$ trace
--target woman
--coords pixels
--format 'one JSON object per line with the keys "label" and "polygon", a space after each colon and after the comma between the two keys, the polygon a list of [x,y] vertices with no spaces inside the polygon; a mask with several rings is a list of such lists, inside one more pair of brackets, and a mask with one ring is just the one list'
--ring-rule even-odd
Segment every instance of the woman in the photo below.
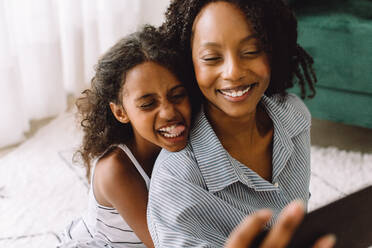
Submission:
{"label": "woman", "polygon": [[148,223],[151,235],[156,247],[213,246],[221,247],[231,231],[245,216],[263,208],[273,209],[273,217],[268,226],[272,226],[281,210],[290,202],[300,198],[306,205],[309,195],[310,163],[310,114],[303,102],[295,96],[286,93],[286,89],[293,86],[295,74],[305,96],[305,83],[314,92],[315,75],[311,69],[312,59],[297,43],[297,22],[289,8],[281,0],[221,1],[197,1],[177,0],[172,2],[166,14],[167,19],[162,29],[168,34],[170,44],[177,47],[187,63],[186,69],[195,74],[196,78],[194,89],[200,88],[201,97],[195,92],[190,98],[203,100],[203,107],[190,133],[189,143],[186,148],[176,153],[171,153],[163,150],[158,157],[152,176],[148,208]]}

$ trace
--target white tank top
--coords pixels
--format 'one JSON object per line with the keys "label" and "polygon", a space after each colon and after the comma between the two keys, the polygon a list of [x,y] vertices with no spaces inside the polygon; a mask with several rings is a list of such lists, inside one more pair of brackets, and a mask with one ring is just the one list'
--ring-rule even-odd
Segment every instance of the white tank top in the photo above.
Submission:
{"label": "white tank top", "polygon": [[[73,221],[62,236],[62,243],[59,247],[110,247],[114,248],[135,247],[146,247],[136,235],[115,208],[107,207],[100,205],[96,199],[93,190],[94,169],[99,158],[94,161],[93,166],[89,196],[88,208],[85,214],[77,220]],[[120,144],[116,146],[122,149],[127,155],[143,178],[149,190],[150,179],[138,162],[128,147]]]}

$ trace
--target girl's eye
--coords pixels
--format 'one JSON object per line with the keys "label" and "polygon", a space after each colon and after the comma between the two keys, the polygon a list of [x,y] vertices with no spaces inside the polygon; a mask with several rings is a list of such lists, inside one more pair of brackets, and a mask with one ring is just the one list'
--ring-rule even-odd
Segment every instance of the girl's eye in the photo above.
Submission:
{"label": "girl's eye", "polygon": [[180,101],[186,97],[187,96],[186,92],[181,92],[176,94],[175,94],[171,96],[171,101],[176,103]]}
{"label": "girl's eye", "polygon": [[145,103],[140,105],[139,107],[144,110],[148,110],[154,107],[155,106],[155,102],[153,101],[151,102]]}

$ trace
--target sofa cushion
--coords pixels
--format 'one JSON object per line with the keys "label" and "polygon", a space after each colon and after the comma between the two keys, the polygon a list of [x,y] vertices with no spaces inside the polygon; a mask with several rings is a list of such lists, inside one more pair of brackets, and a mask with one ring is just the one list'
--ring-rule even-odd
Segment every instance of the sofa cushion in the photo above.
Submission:
{"label": "sofa cushion", "polygon": [[298,19],[299,43],[314,57],[315,63],[315,68],[319,80],[318,85],[327,87],[356,92],[372,94],[372,1],[368,0],[332,0],[326,1],[322,0],[304,1],[292,0],[290,2],[296,13]]}
{"label": "sofa cushion", "polygon": [[358,18],[352,15],[340,13],[336,14],[331,13],[326,16],[305,16],[300,19],[299,24],[299,43],[315,58],[315,67],[319,80],[319,85],[341,89],[365,93],[372,93],[372,21]]}

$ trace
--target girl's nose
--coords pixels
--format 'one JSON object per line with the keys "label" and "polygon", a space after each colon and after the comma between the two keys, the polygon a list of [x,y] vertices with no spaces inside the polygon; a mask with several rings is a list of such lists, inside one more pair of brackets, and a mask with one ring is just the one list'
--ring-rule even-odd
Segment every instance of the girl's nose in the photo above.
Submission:
{"label": "girl's nose", "polygon": [[173,120],[175,118],[176,114],[175,106],[171,103],[167,102],[162,105],[160,110],[159,113],[159,117],[160,117],[166,120]]}
{"label": "girl's nose", "polygon": [[238,57],[233,55],[226,57],[223,67],[222,78],[227,81],[237,81],[243,78],[244,76],[244,71],[242,67],[242,63]]}

